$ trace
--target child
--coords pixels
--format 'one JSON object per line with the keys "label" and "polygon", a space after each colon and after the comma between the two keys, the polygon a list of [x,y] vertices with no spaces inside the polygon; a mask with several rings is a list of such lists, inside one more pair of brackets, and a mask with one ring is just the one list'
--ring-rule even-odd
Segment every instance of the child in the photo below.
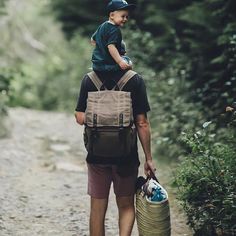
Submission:
{"label": "child", "polygon": [[132,67],[130,63],[130,59],[126,56],[122,57],[125,53],[125,46],[123,41],[121,32],[120,28],[128,21],[129,10],[133,10],[136,6],[133,4],[129,4],[124,0],[111,0],[108,5],[107,8],[109,16],[109,20],[100,25],[96,31],[91,38],[91,42],[95,47],[92,57],[92,64],[93,70],[98,71],[114,71],[131,69]]}

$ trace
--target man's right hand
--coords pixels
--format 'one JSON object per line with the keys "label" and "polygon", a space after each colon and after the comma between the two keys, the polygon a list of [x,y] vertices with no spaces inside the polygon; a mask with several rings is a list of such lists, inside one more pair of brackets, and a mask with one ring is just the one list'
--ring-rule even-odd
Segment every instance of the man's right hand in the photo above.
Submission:
{"label": "man's right hand", "polygon": [[119,63],[120,68],[123,70],[132,69],[132,66],[127,63],[122,59]]}
{"label": "man's right hand", "polygon": [[146,162],[144,164],[144,172],[146,176],[150,176],[151,175],[151,171],[154,175],[156,170],[154,163],[153,162],[153,160],[146,160]]}

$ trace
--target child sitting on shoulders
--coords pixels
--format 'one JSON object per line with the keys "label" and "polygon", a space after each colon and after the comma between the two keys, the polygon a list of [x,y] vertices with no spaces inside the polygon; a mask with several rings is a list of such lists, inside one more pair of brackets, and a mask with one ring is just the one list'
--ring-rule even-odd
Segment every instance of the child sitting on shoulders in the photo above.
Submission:
{"label": "child sitting on shoulders", "polygon": [[109,16],[108,20],[101,24],[91,38],[91,42],[95,47],[92,57],[92,67],[94,71],[110,71],[127,70],[132,68],[132,63],[129,57],[125,55],[126,51],[124,41],[122,40],[122,36],[120,28],[128,21],[129,11],[135,8],[135,4],[129,4],[124,0],[113,0],[108,3],[107,8]]}

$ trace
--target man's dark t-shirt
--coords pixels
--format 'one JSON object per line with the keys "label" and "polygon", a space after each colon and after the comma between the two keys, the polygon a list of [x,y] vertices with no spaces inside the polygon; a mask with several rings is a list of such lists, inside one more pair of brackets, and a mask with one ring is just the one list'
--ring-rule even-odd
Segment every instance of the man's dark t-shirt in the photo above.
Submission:
{"label": "man's dark t-shirt", "polygon": [[[122,91],[127,91],[131,92],[132,105],[134,118],[139,114],[146,114],[150,109],[147,97],[145,83],[140,75],[136,74],[130,79],[124,87]],[[88,94],[88,92],[97,91],[96,87],[87,75],[85,75],[82,81],[81,85],[80,92],[76,108],[76,111],[81,112],[85,112]],[[124,75],[125,71],[113,72],[103,72],[95,71],[97,75],[104,84],[107,89],[112,89],[122,76]],[[104,164],[108,164],[103,159],[95,156],[87,155],[87,162],[89,163]],[[137,147],[137,142],[136,145],[130,156],[125,158],[130,160],[134,163],[139,163]],[[115,158],[111,159],[109,164],[118,164]]]}

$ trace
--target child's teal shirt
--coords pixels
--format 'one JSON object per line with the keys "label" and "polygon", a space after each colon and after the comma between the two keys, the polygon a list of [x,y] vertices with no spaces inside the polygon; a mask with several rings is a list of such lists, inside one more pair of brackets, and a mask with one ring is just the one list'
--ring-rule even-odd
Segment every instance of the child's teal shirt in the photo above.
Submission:
{"label": "child's teal shirt", "polygon": [[121,31],[119,27],[120,26],[115,25],[112,23],[108,21],[106,21],[98,27],[97,31],[92,35],[92,39],[96,41],[96,45],[92,55],[92,64],[93,70],[100,71],[115,71],[120,70],[120,68],[114,60],[110,54],[108,50],[108,45],[113,44],[115,45],[119,53],[120,54],[121,54],[121,50],[122,46],[121,47],[122,37]]}

